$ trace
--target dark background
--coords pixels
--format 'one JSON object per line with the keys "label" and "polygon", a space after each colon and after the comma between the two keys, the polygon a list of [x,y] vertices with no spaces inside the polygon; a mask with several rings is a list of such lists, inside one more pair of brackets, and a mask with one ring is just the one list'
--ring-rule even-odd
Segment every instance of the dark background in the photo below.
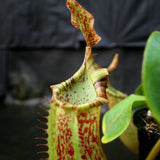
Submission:
{"label": "dark background", "polygon": [[[66,1],[64,0],[41,0],[37,1],[27,0],[7,0],[0,4],[0,20],[1,24],[0,31],[0,47],[3,48],[29,47],[36,48],[47,47],[51,48],[56,47],[68,47],[77,48],[80,46],[80,42],[84,40],[81,33],[71,25],[70,20],[70,13],[65,5]],[[158,0],[148,1],[150,0],[143,0],[139,1],[133,0],[128,1],[124,0],[95,0],[94,2],[91,0],[86,1],[78,0],[88,11],[92,13],[95,18],[95,28],[97,33],[102,37],[102,41],[98,45],[98,47],[114,47],[118,46],[139,47],[144,47],[146,40],[150,33],[154,30],[159,30],[160,26],[159,18],[159,14],[160,4]]]}
{"label": "dark background", "polygon": [[[71,25],[70,18],[70,13],[65,4],[66,0],[41,0],[37,1],[29,0],[6,0],[0,2],[0,93],[0,128],[0,160],[35,160],[41,157],[35,153],[39,150],[35,146],[37,142],[33,138],[43,133],[34,127],[39,123],[35,121],[39,117],[37,112],[41,112],[39,106],[41,105],[48,106],[45,96],[50,100],[51,96],[49,85],[59,83],[67,79],[80,67],[84,57],[85,47],[84,39],[80,31],[76,29]],[[141,65],[145,44],[148,37],[152,31],[160,29],[160,4],[158,0],[143,0],[139,1],[135,0],[93,0],[86,1],[78,0],[88,11],[92,13],[95,18],[95,30],[102,38],[99,44],[93,48],[93,53],[98,53],[95,57],[96,61],[103,67],[107,67],[110,63],[115,53],[119,52],[119,64],[117,69],[110,74],[110,80],[112,85],[116,88],[128,94],[133,93],[137,85],[141,84]],[[118,139],[111,143],[103,145],[104,149],[109,160],[125,159],[136,160],[137,156],[134,155],[124,147]],[[102,106],[102,116],[108,107]]]}

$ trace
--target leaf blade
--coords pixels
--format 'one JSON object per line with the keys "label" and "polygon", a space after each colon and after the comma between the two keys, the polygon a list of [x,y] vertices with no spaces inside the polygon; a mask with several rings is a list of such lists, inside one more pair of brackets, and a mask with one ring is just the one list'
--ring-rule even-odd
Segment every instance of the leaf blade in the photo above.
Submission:
{"label": "leaf blade", "polygon": [[142,68],[142,75],[143,87],[144,93],[147,99],[148,105],[149,108],[156,119],[160,121],[160,32],[156,31],[152,33],[147,42],[146,48],[145,48],[143,61]]}
{"label": "leaf blade", "polygon": [[145,104],[146,100],[144,96],[141,96],[132,94],[119,103],[113,108],[106,113],[103,118],[102,124],[104,137],[103,135],[102,139],[102,143],[107,143],[115,139],[121,135],[127,128],[130,123],[132,115],[132,107],[135,108],[139,106],[141,106]]}
{"label": "leaf blade", "polygon": [[135,94],[140,95],[144,95],[143,90],[143,84],[141,84],[136,88],[135,93]]}

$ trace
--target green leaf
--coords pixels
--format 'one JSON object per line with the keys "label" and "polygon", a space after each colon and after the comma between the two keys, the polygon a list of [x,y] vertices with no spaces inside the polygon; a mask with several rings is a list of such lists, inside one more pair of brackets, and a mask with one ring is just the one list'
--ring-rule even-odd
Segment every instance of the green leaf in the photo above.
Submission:
{"label": "green leaf", "polygon": [[145,95],[147,100],[148,106],[152,113],[155,118],[160,121],[160,32],[156,31],[152,33],[147,42],[146,48],[145,48],[143,61],[142,70],[142,76],[144,95]]}
{"label": "green leaf", "polygon": [[135,94],[140,95],[144,95],[143,90],[143,85],[141,83],[136,89]]}
{"label": "green leaf", "polygon": [[106,90],[107,96],[109,101],[108,105],[110,109],[112,108],[118,103],[127,97],[127,95],[116,89],[109,85],[107,89]]}
{"label": "green leaf", "polygon": [[106,113],[103,118],[102,125],[103,132],[104,136],[102,138],[102,143],[107,143],[117,138],[118,137],[126,130],[130,123],[132,115],[132,108],[136,108],[145,105],[145,102],[146,100],[144,96],[141,96],[132,94],[126,98],[119,103],[113,108]]}

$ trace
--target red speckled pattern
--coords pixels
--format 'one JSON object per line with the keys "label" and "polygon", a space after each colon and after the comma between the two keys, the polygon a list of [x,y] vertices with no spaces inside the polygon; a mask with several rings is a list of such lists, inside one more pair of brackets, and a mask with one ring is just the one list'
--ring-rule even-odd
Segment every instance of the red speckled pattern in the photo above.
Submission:
{"label": "red speckled pattern", "polygon": [[[57,127],[57,144],[56,148],[57,154],[57,159],[60,160],[75,160],[75,155],[74,144],[78,145],[80,156],[79,158],[82,160],[106,160],[106,158],[102,149],[100,140],[99,129],[99,123],[100,111],[101,107],[99,106],[95,108],[92,108],[88,109],[84,112],[78,112],[76,109],[71,112],[67,112],[69,111],[62,109],[64,108],[59,108],[57,114],[57,126],[53,126],[53,127]],[[76,121],[78,135],[77,140],[76,142],[73,136],[76,132],[74,127],[73,126],[75,122]]]}
{"label": "red speckled pattern", "polygon": [[58,138],[57,149],[58,160],[74,160],[74,155],[73,140],[71,138],[73,135],[73,131],[71,126],[68,125],[71,123],[73,123],[72,116],[70,113],[64,110],[60,110],[62,111],[58,113],[57,118],[57,129],[58,133],[57,138]]}
{"label": "red speckled pattern", "polygon": [[71,12],[71,21],[73,25],[77,28],[81,30],[85,38],[87,44],[84,62],[80,68],[72,77],[65,81],[59,84],[51,86],[52,92],[52,97],[50,105],[51,109],[49,110],[48,123],[48,127],[47,131],[48,135],[47,142],[48,140],[48,150],[49,160],[107,160],[102,149],[99,132],[99,121],[100,115],[101,105],[109,102],[106,95],[106,90],[108,82],[108,72],[106,68],[101,68],[95,61],[92,55],[91,50],[91,46],[95,45],[99,42],[101,38],[95,32],[93,27],[94,23],[94,19],[92,15],[83,8],[79,3],[74,0],[67,0],[67,6]]}
{"label": "red speckled pattern", "polygon": [[102,107],[98,107],[96,108],[87,110],[86,112],[79,113],[77,117],[78,121],[78,130],[79,134],[80,144],[79,143],[81,150],[80,149],[81,157],[81,158],[86,160],[88,159],[92,160],[92,159],[96,160],[100,160],[104,158],[105,156],[101,147],[100,137],[99,133],[99,126],[100,108]]}
{"label": "red speckled pattern", "polygon": [[101,39],[102,38],[98,35],[96,33],[93,27],[94,23],[94,17],[77,2],[78,1],[72,0],[67,0],[67,6],[71,12],[71,21],[74,26],[82,31],[83,34],[87,44],[87,46],[93,46],[97,44]]}

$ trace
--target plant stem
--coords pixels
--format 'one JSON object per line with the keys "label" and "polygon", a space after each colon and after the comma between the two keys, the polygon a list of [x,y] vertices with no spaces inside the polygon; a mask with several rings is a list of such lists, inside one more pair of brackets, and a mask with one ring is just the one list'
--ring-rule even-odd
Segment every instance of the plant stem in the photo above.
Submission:
{"label": "plant stem", "polygon": [[153,147],[146,159],[147,160],[154,160],[160,151],[160,138]]}

